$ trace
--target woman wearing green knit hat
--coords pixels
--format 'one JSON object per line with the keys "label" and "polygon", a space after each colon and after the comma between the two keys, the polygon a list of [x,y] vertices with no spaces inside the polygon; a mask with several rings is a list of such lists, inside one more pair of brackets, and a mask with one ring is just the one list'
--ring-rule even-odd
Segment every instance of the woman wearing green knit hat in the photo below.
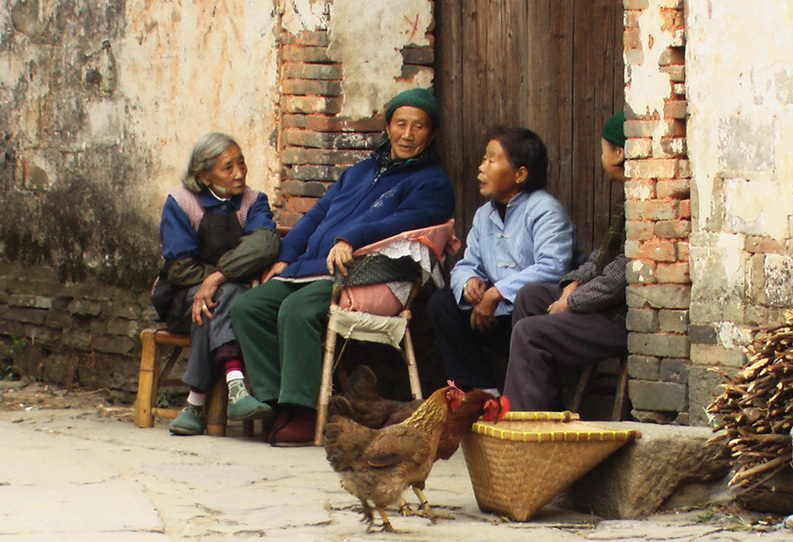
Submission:
{"label": "woman wearing green knit hat", "polygon": [[312,445],[314,439],[317,395],[320,387],[323,344],[333,277],[337,270],[345,275],[353,260],[353,252],[361,247],[406,231],[445,223],[454,213],[454,192],[450,181],[430,151],[440,120],[440,106],[427,89],[412,89],[397,94],[386,109],[385,136],[369,157],[343,171],[337,180],[284,238],[276,263],[266,272],[260,285],[238,296],[232,308],[232,323],[245,359],[250,383],[257,398],[275,409],[277,416],[267,434],[267,441],[274,446]]}
{"label": "woman wearing green knit hat", "polygon": [[[536,285],[530,284],[521,289],[515,301],[511,346],[504,391],[516,411],[533,411],[562,410],[560,375],[567,371],[575,371],[606,358],[623,355],[627,349],[627,332],[625,324],[627,283],[625,276],[628,261],[624,254],[625,232],[625,216],[620,205],[619,214],[613,218],[610,229],[600,246],[583,265],[564,276],[558,286]],[[616,182],[625,182],[625,138],[624,131],[625,113],[619,112],[606,121],[601,136],[601,162],[607,174]]]}

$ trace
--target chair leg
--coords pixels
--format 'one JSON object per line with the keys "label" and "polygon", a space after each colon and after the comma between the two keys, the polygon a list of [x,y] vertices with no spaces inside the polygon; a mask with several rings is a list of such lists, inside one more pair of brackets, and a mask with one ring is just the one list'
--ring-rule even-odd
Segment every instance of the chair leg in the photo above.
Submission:
{"label": "chair leg", "polygon": [[226,382],[224,378],[219,378],[213,387],[207,399],[207,435],[216,436],[225,436],[226,432],[227,416],[227,408],[228,390]]}
{"label": "chair leg", "polygon": [[620,364],[618,385],[617,386],[614,407],[612,415],[612,421],[621,421],[627,418],[628,394],[628,384],[627,355],[623,355],[620,359]]}
{"label": "chair leg", "polygon": [[583,370],[572,401],[569,409],[573,412],[579,412],[583,399],[590,387],[596,373],[599,363],[599,361],[590,365]]}
{"label": "chair leg", "polygon": [[411,391],[414,399],[423,399],[418,369],[414,351],[410,329],[406,328],[403,340],[405,354]]}
{"label": "chair leg", "polygon": [[331,327],[329,322],[327,329],[324,350],[321,381],[317,403],[317,415],[314,442],[315,446],[322,446],[322,435],[327,418],[329,400],[332,393],[332,384],[334,360],[335,356],[336,334]]}
{"label": "chair leg", "polygon": [[159,378],[158,372],[160,355],[159,346],[155,342],[155,330],[147,329],[141,332],[142,348],[135,416],[135,424],[139,427],[152,427],[154,423],[154,418],[152,410],[156,396]]}

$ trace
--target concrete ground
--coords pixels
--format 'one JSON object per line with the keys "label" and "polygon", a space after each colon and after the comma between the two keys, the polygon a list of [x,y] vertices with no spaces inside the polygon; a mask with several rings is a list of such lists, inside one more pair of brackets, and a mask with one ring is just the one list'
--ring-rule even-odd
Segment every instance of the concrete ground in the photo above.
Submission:
{"label": "concrete ground", "polygon": [[427,484],[427,495],[436,510],[453,518],[440,520],[434,525],[422,517],[401,517],[395,510],[390,514],[394,527],[407,533],[368,532],[362,522],[357,500],[340,487],[338,477],[331,469],[320,447],[281,449],[242,436],[241,427],[232,424],[229,437],[172,437],[163,422],[148,430],[133,426],[127,409],[62,405],[27,404],[6,393],[0,408],[0,541],[101,542],[188,540],[248,540],[261,539],[300,541],[449,540],[571,542],[584,540],[634,542],[664,540],[708,542],[768,541],[793,541],[793,532],[770,521],[714,509],[662,513],[645,520],[604,520],[548,505],[531,522],[517,523],[478,510],[461,450],[449,461],[437,462]]}

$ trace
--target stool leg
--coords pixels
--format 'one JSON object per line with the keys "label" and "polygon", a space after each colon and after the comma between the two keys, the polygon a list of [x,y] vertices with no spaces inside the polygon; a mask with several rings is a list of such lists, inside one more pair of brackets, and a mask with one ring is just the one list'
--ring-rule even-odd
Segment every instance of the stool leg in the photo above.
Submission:
{"label": "stool leg", "polygon": [[621,421],[627,418],[627,410],[628,394],[627,390],[628,386],[627,356],[622,356],[620,360],[619,380],[617,385],[615,401],[612,417],[612,421]]}
{"label": "stool leg", "polygon": [[158,373],[160,352],[159,347],[155,342],[155,330],[145,330],[141,332],[142,347],[135,415],[135,424],[139,427],[152,427],[154,423],[154,417],[152,411],[156,397],[159,377]]}
{"label": "stool leg", "polygon": [[571,404],[570,409],[573,412],[579,412],[584,395],[586,394],[590,387],[598,366],[600,362],[596,362],[585,368],[582,373]]}
{"label": "stool leg", "polygon": [[323,359],[322,374],[321,383],[317,403],[317,415],[314,442],[314,446],[321,446],[324,427],[327,420],[327,415],[329,400],[332,393],[332,386],[333,370],[335,354],[336,334],[331,328],[330,323],[327,328]]}
{"label": "stool leg", "polygon": [[228,391],[225,379],[221,377],[213,387],[207,399],[207,434],[213,436],[225,436],[226,432]]}

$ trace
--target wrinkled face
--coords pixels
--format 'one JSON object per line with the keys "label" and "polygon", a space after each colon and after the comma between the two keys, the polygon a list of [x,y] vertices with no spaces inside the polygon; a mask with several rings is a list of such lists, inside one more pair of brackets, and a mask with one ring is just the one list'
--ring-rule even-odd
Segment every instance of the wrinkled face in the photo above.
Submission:
{"label": "wrinkled face", "polygon": [[625,181],[624,161],[625,159],[624,148],[612,144],[605,139],[601,137],[601,163],[608,176],[615,181]]}
{"label": "wrinkled face", "polygon": [[244,157],[240,148],[235,145],[226,150],[217,157],[213,169],[209,171],[204,171],[199,174],[199,178],[203,184],[210,188],[214,194],[220,198],[229,198],[242,193],[246,185],[247,168]]}
{"label": "wrinkled face", "polygon": [[484,157],[479,167],[478,181],[480,193],[483,197],[497,201],[504,204],[508,203],[521,189],[518,183],[525,182],[528,173],[525,167],[515,169],[510,163],[500,142],[496,140],[490,140],[487,145]]}
{"label": "wrinkled face", "polygon": [[434,136],[434,131],[430,117],[424,110],[411,106],[402,106],[395,110],[386,128],[391,145],[391,159],[408,159],[416,156],[423,152],[431,142]]}

